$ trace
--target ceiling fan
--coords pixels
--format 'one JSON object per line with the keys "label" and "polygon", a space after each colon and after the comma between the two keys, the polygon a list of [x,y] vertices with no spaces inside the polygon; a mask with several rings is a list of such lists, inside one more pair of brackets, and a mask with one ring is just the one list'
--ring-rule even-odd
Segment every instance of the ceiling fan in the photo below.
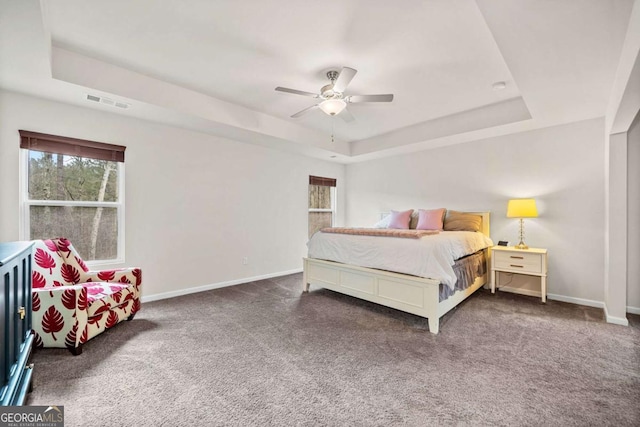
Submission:
{"label": "ceiling fan", "polygon": [[309,112],[318,108],[330,116],[340,115],[346,122],[350,122],[355,119],[346,108],[347,104],[351,103],[372,102],[392,102],[394,94],[370,95],[345,95],[345,90],[357,72],[357,70],[344,66],[340,72],[333,70],[326,73],[330,83],[322,87],[319,94],[282,87],[276,87],[275,90],[277,91],[312,97],[323,101],[302,110],[292,115],[291,118],[297,118]]}

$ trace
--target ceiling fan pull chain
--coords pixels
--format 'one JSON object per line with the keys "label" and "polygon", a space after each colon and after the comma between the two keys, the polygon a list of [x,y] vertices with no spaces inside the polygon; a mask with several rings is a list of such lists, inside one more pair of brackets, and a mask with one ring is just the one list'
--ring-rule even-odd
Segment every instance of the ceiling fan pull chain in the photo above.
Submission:
{"label": "ceiling fan pull chain", "polygon": [[335,116],[332,116],[331,119],[332,130],[331,135],[331,142],[334,143],[334,126]]}

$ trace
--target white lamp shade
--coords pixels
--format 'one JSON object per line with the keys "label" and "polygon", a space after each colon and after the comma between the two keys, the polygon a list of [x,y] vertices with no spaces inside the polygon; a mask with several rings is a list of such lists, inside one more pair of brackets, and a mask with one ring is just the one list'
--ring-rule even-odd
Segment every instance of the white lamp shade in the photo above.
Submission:
{"label": "white lamp shade", "polygon": [[329,115],[333,116],[340,113],[346,106],[346,101],[339,99],[329,99],[320,103],[319,108],[324,112]]}

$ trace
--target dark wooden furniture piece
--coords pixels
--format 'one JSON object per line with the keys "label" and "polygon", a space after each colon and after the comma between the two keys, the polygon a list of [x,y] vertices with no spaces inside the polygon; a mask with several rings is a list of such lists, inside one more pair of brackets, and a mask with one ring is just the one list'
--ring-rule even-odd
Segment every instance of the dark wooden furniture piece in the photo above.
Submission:
{"label": "dark wooden furniture piece", "polygon": [[14,242],[10,243],[0,243],[0,343],[2,347],[0,351],[0,406],[17,406],[23,404],[27,393],[31,390],[32,365],[28,365],[29,357],[33,346],[31,282],[32,278],[32,242]]}

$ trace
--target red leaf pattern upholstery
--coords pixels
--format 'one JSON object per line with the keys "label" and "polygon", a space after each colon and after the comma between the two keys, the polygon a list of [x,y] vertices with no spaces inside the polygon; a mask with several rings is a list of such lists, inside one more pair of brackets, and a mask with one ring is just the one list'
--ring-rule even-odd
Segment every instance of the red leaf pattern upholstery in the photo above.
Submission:
{"label": "red leaf pattern upholstery", "polygon": [[32,271],[32,287],[35,288],[41,288],[45,286],[46,284],[46,280],[44,276],[40,273],[36,271]]}
{"label": "red leaf pattern upholstery", "polygon": [[53,339],[56,340],[55,333],[60,331],[64,325],[64,319],[61,313],[54,306],[50,306],[46,311],[43,316],[42,321],[42,329],[46,334],[51,334]]}
{"label": "red leaf pattern upholstery", "polygon": [[118,291],[117,291],[111,295],[112,299],[117,303],[119,304],[122,298],[122,292]]}
{"label": "red leaf pattern upholstery", "polygon": [[94,311],[90,317],[91,318],[100,316],[104,313],[109,311],[111,307],[107,304],[99,303],[94,305],[98,306],[97,307]]}
{"label": "red leaf pattern upholstery", "polygon": [[88,325],[89,327],[93,325],[94,326],[99,329],[100,329],[100,325],[99,323],[102,319],[104,315],[104,312],[99,314],[88,318]]}
{"label": "red leaf pattern upholstery", "polygon": [[38,333],[36,332],[34,332],[34,338],[35,346],[38,347],[43,347],[43,343],[42,339]]}
{"label": "red leaf pattern upholstery", "polygon": [[32,311],[39,311],[41,306],[40,301],[39,294],[34,292],[33,294],[32,292]]}
{"label": "red leaf pattern upholstery", "polygon": [[69,240],[65,238],[59,238],[57,239],[53,239],[54,242],[57,248],[57,250],[61,255],[66,254],[65,257],[68,258],[72,253],[71,244]]}
{"label": "red leaf pattern upholstery", "polygon": [[33,282],[32,304],[33,308],[33,328],[35,332],[35,345],[39,347],[77,347],[109,328],[135,314],[140,308],[140,300],[141,270],[137,268],[99,271],[90,271],[69,240],[62,238],[56,239],[35,241],[34,247]]}
{"label": "red leaf pattern upholstery", "polygon": [[76,348],[78,323],[76,322],[75,322],[72,328],[67,334],[65,338],[65,346],[72,348]]}
{"label": "red leaf pattern upholstery", "polygon": [[74,256],[75,259],[77,263],[82,269],[82,270],[86,272],[89,271],[89,270],[84,261],[78,256]]}
{"label": "red leaf pattern upholstery", "polygon": [[54,258],[42,249],[38,248],[35,253],[34,257],[37,265],[44,269],[48,269],[51,274],[56,265]]}
{"label": "red leaf pattern upholstery", "polygon": [[138,286],[141,284],[142,280],[142,273],[140,269],[136,268],[137,269],[133,269],[132,273],[135,278],[136,278],[135,283],[136,286]]}
{"label": "red leaf pattern upholstery", "polygon": [[77,309],[81,311],[86,311],[86,310],[88,306],[88,294],[85,286],[80,292],[81,294],[79,299],[78,300],[77,305]]}
{"label": "red leaf pattern upholstery", "polygon": [[76,305],[75,292],[73,289],[68,289],[64,290],[61,297],[61,301],[64,306],[69,310],[74,310]]}
{"label": "red leaf pattern upholstery", "polygon": [[52,240],[48,239],[43,241],[44,243],[51,252],[57,252],[58,250],[58,249],[56,245]]}
{"label": "red leaf pattern upholstery", "polygon": [[132,312],[130,313],[134,314],[136,313],[140,310],[141,306],[140,301],[137,297],[133,302]]}
{"label": "red leaf pattern upholstery", "polygon": [[134,294],[130,292],[128,293],[127,293],[122,302],[123,304],[129,301],[134,299]]}
{"label": "red leaf pattern upholstery", "polygon": [[64,263],[61,267],[61,273],[66,282],[76,284],[79,282],[80,278],[80,274],[78,270],[74,267],[70,265]]}
{"label": "red leaf pattern upholstery", "polygon": [[107,282],[113,280],[115,277],[115,271],[113,270],[106,270],[98,272],[98,277],[101,281],[105,281]]}
{"label": "red leaf pattern upholstery", "polygon": [[85,328],[82,334],[80,339],[80,343],[83,343],[87,341],[88,339],[88,326],[85,326]]}
{"label": "red leaf pattern upholstery", "polygon": [[115,311],[111,311],[108,316],[107,319],[106,324],[106,328],[110,328],[114,326],[118,323],[118,316]]}

